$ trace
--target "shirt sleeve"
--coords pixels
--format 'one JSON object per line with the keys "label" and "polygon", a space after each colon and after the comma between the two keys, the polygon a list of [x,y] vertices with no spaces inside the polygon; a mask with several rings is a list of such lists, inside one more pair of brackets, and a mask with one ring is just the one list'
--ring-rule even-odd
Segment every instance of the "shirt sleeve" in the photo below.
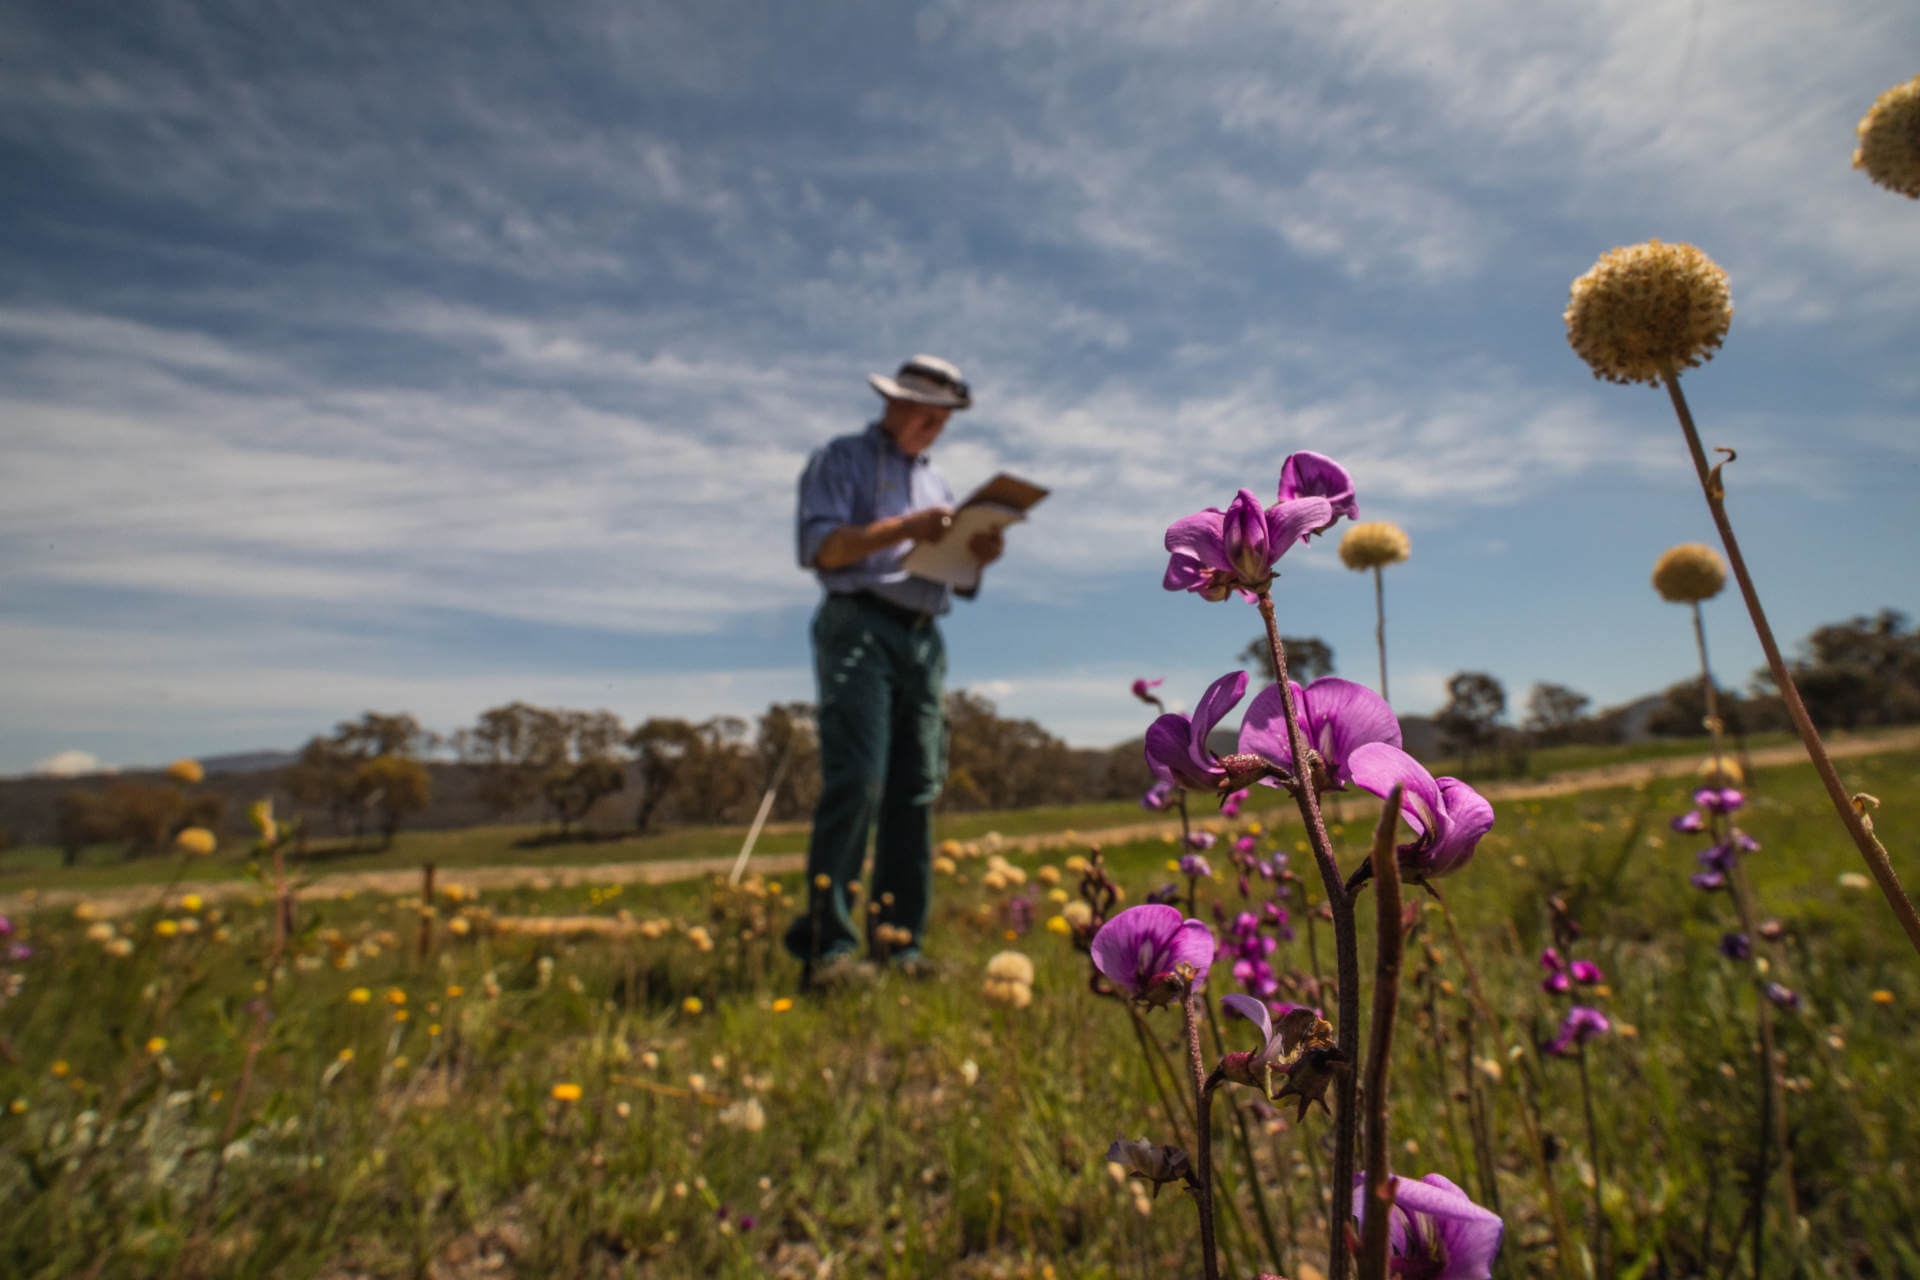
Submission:
{"label": "shirt sleeve", "polygon": [[855,493],[857,481],[848,451],[830,445],[814,453],[799,479],[797,513],[797,548],[799,565],[806,569],[816,569],[815,559],[821,543],[836,529],[854,523]]}

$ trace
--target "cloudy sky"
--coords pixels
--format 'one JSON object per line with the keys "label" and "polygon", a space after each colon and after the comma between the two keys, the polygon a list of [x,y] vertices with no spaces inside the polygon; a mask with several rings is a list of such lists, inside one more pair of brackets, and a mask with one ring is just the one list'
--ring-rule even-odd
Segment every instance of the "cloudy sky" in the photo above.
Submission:
{"label": "cloudy sky", "polygon": [[[1284,455],[1310,447],[1351,467],[1364,516],[1403,524],[1415,556],[1388,574],[1395,703],[1430,711],[1454,670],[1492,671],[1517,705],[1543,679],[1616,703],[1685,676],[1693,659],[1685,615],[1646,585],[1662,548],[1713,536],[1663,394],[1596,383],[1564,341],[1566,288],[1606,248],[1654,237],[1697,243],[1730,272],[1737,314],[1724,352],[1686,381],[1708,442],[1737,447],[1730,502],[1782,638],[1879,606],[1917,609],[1920,208],[1849,169],[1854,124],[1879,91],[1920,71],[1920,9],[1905,4],[1700,0],[1239,3],[1061,0],[834,3],[67,3],[3,0],[0,27],[0,772],[79,750],[115,765],[298,743],[363,710],[406,711],[447,732],[503,701],[699,717],[812,696],[805,625],[818,590],[792,559],[793,482],[808,452],[876,411],[864,376],[924,350],[959,362],[978,392],[935,455],[961,493],[1006,468],[1054,489],[948,629],[952,679],[1078,744],[1107,745],[1144,727],[1126,683],[1150,675],[1187,705],[1257,631],[1251,609],[1162,593],[1164,525],[1247,486],[1270,500]],[[1278,593],[1284,631],[1323,636],[1356,679],[1373,672],[1371,585],[1323,544],[1288,556]],[[1736,683],[1760,660],[1731,592],[1709,610],[1716,656]]]}

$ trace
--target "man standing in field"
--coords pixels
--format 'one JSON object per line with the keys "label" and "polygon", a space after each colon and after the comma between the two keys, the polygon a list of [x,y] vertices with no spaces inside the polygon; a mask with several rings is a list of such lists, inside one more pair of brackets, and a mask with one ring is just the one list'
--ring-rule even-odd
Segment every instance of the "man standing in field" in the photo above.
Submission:
{"label": "man standing in field", "polygon": [[[953,492],[927,454],[953,412],[971,407],[970,390],[953,364],[935,357],[916,354],[890,378],[875,374],[868,379],[886,402],[882,417],[861,432],[838,437],[812,455],[799,480],[797,527],[799,563],[815,572],[826,592],[812,625],[823,780],[808,850],[809,909],[788,928],[784,945],[803,964],[803,983],[835,986],[868,974],[858,955],[861,932],[848,890],[861,872],[870,829],[877,833],[870,900],[879,910],[871,923],[893,941],[875,949],[905,973],[924,972],[921,945],[930,905],[932,806],[944,779],[946,730],[942,700],[946,657],[936,619],[950,608],[950,587],[910,573],[902,564],[916,543],[939,541],[953,524]],[[970,539],[967,551],[984,566],[1002,553],[998,532]]]}

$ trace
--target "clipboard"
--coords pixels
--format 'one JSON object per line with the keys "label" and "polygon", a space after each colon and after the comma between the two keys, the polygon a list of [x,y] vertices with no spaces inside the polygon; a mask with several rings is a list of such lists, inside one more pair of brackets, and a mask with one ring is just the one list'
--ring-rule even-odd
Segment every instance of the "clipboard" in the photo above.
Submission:
{"label": "clipboard", "polygon": [[938,542],[917,542],[901,564],[912,575],[931,580],[964,591],[978,587],[982,566],[973,556],[966,545],[977,534],[999,531],[1026,518],[1025,512],[1048,495],[1048,490],[1005,472],[999,473],[975,490],[956,510],[952,525]]}

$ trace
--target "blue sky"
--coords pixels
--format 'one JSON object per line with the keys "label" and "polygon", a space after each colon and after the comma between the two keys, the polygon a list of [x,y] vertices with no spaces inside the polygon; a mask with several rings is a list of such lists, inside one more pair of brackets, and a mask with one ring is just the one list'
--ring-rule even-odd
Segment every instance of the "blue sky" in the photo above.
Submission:
{"label": "blue sky", "polygon": [[[1414,558],[1388,572],[1390,658],[1397,706],[1431,711],[1454,670],[1493,671],[1517,708],[1537,679],[1617,702],[1686,676],[1693,658],[1685,616],[1646,585],[1661,549],[1713,535],[1662,393],[1595,383],[1563,339],[1567,285],[1609,247],[1655,237],[1696,242],[1730,272],[1736,315],[1724,352],[1685,382],[1708,441],[1738,448],[1729,501],[1782,639],[1878,606],[1917,609],[1920,208],[1849,169],[1854,124],[1879,91],[1914,74],[1920,8],[1870,3],[1022,3],[70,4],[0,4],[0,369],[0,772],[79,750],[113,765],[297,743],[367,709],[406,711],[447,732],[506,700],[694,718],[812,696],[805,629],[818,589],[792,562],[792,485],[808,451],[874,414],[865,376],[925,350],[959,362],[978,391],[936,452],[962,493],[1004,467],[1054,488],[948,631],[952,680],[1080,745],[1107,745],[1145,727],[1126,684],[1147,675],[1188,705],[1258,629],[1251,609],[1162,593],[1164,525],[1247,487],[1270,498],[1285,454],[1310,447],[1350,466],[1364,517],[1403,524]],[[1285,631],[1327,638],[1347,675],[1371,678],[1372,591],[1326,543],[1288,555],[1278,596]],[[1709,608],[1721,670],[1741,681],[1760,656],[1731,591]]]}

